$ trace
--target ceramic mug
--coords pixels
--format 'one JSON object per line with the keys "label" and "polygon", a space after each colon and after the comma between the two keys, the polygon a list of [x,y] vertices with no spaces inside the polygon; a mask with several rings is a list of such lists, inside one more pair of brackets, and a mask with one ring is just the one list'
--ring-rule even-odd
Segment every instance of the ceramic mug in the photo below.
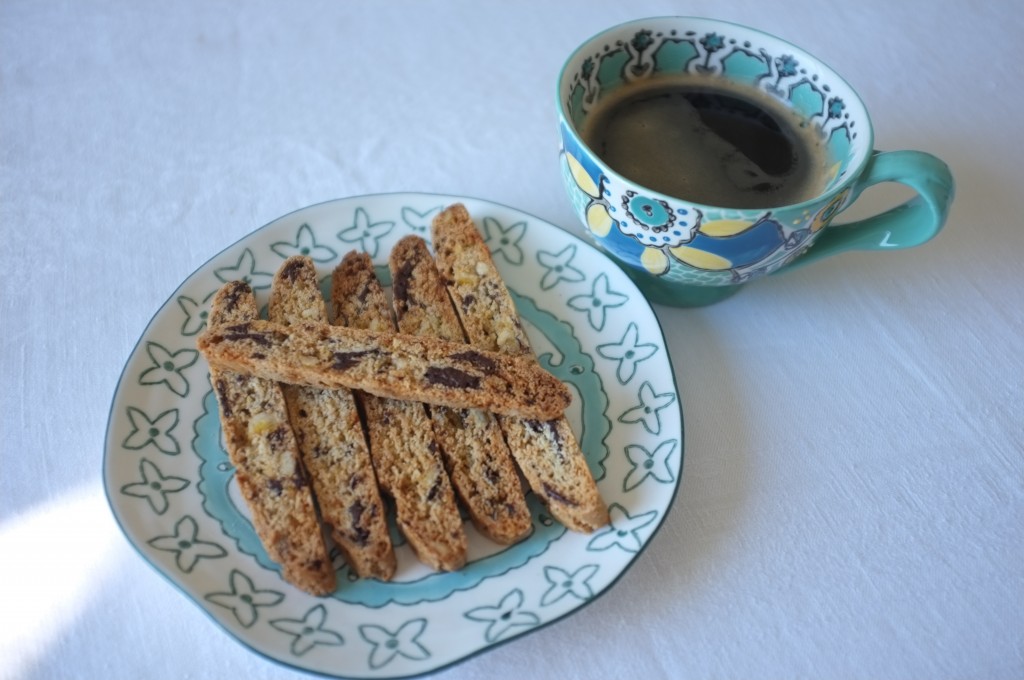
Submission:
{"label": "ceramic mug", "polygon": [[[724,299],[755,278],[850,250],[887,250],[919,246],[936,235],[945,222],[953,196],[953,179],[945,163],[924,151],[874,151],[872,125],[863,102],[843,79],[815,57],[785,41],[741,25],[703,18],[665,17],[633,21],[602,32],[584,43],[569,57],[560,74],[557,93],[561,140],[560,159],[564,182],[577,215],[596,244],[615,259],[653,302],[675,306],[696,306]],[[712,84],[722,78],[744,88],[757,88],[782,103],[818,135],[826,153],[820,192],[809,200],[779,207],[744,209],[705,205],[652,190],[617,173],[584,142],[581,134],[589,114],[603,98],[642,79],[682,77]],[[884,213],[851,223],[832,225],[833,219],[871,185],[892,180],[915,190],[914,198]]]}

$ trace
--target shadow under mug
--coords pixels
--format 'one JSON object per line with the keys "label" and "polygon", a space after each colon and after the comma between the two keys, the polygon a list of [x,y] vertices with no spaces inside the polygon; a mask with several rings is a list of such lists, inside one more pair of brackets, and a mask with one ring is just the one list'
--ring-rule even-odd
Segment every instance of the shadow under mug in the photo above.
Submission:
{"label": "shadow under mug", "polygon": [[[585,42],[568,59],[559,76],[557,95],[560,128],[562,177],[574,209],[593,241],[625,270],[652,302],[675,306],[698,306],[724,299],[753,279],[851,250],[889,250],[919,246],[935,236],[945,223],[954,194],[954,180],[945,162],[921,151],[880,152],[873,148],[873,130],[867,110],[855,91],[838,75],[814,56],[783,40],[747,27],[708,18],[662,17],[634,21],[608,29]],[[602,99],[640,80],[682,78],[702,84],[725,79],[743,87],[756,88],[780,101],[818,134],[826,151],[824,190],[810,200],[782,207],[742,209],[700,204],[653,190],[618,174],[582,140],[581,132],[590,113]],[[883,213],[851,223],[833,224],[833,219],[869,186],[883,182],[899,182],[915,190],[915,197]]]}

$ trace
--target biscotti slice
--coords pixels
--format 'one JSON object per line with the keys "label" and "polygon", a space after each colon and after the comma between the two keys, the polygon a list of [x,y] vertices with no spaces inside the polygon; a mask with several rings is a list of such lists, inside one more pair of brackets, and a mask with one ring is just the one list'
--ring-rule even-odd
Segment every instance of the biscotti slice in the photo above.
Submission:
{"label": "biscotti slice", "polygon": [[210,328],[197,339],[197,346],[211,365],[282,382],[333,389],[345,387],[395,399],[420,401],[458,408],[476,408],[537,418],[552,418],[563,413],[572,399],[567,387],[528,357],[515,357],[479,350],[466,344],[388,332],[378,332],[307,322],[288,326],[260,320]]}
{"label": "biscotti slice", "polygon": [[[467,555],[467,541],[450,482],[437,450],[430,422],[423,404],[377,397],[369,394],[356,393],[364,411],[372,461],[382,490],[393,499],[397,524],[419,560],[436,570],[453,571],[464,566]],[[333,272],[331,297],[335,323],[380,332],[393,330],[393,323],[385,294],[374,273],[372,262],[365,253],[350,252]]]}
{"label": "biscotti slice", "polygon": [[[510,295],[494,264],[491,254],[463,204],[454,204],[438,215],[432,222],[432,235],[438,269],[444,278],[470,342],[479,348],[529,358],[534,356]],[[609,523],[608,512],[571,427],[563,416],[554,419],[511,417],[498,417],[512,454],[531,487],[556,519],[574,531],[591,532]]]}
{"label": "biscotti slice", "polygon": [[[291,424],[296,436],[304,465],[312,483],[322,519],[353,572],[359,576],[388,580],[395,574],[396,562],[385,513],[353,394],[347,389],[334,390],[282,384]],[[299,323],[305,321],[328,322],[327,309],[319,287],[315,265],[308,256],[295,256],[285,260],[275,275],[269,302],[269,318],[280,323]]]}
{"label": "biscotti slice", "polygon": [[[519,541],[531,531],[532,523],[518,475],[494,414],[476,409],[452,409],[436,406],[429,409],[434,433],[452,483],[474,526],[484,535],[496,542],[505,545]],[[399,330],[404,333],[439,337],[450,341],[464,341],[464,335],[447,292],[424,240],[416,236],[407,236],[398,242],[391,252],[389,263],[392,279],[393,302]]]}
{"label": "biscotti slice", "polygon": [[[284,580],[313,595],[327,595],[336,589],[336,576],[325,545],[308,480],[300,461],[297,442],[290,425],[282,391],[277,383],[210,366],[210,377],[219,405],[220,420],[228,455],[235,468],[235,478],[242,496],[250,509],[254,527],[269,557],[282,566]],[[209,319],[210,327],[249,321],[258,317],[258,310],[252,291],[246,283],[236,281],[224,285],[213,298]]]}

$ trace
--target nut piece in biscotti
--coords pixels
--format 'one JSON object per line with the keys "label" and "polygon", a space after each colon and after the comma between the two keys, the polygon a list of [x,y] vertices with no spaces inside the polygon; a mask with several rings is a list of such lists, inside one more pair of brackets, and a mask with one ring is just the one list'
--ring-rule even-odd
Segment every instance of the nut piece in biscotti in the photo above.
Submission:
{"label": "nut piece in biscotti", "polygon": [[[313,595],[327,595],[336,589],[336,577],[316,514],[312,491],[300,460],[296,439],[290,426],[283,394],[277,383],[211,366],[210,377],[219,406],[220,420],[228,455],[235,468],[235,480],[250,510],[254,527],[269,557],[282,567],[284,580]],[[257,318],[258,310],[251,288],[242,281],[224,284],[214,297],[209,318],[210,326],[243,323]]]}
{"label": "nut piece in biscotti", "polygon": [[[448,476],[439,455],[426,409],[422,403],[381,398],[372,395],[356,393],[364,411],[372,461],[382,490],[393,499],[397,524],[419,560],[436,570],[453,571],[464,566],[467,556],[467,540]],[[375,275],[370,257],[363,253],[349,252],[333,273],[331,297],[335,323],[380,333],[393,330],[393,322],[386,296]]]}
{"label": "nut piece in biscotti", "polygon": [[[524,538],[532,529],[532,522],[517,472],[499,426],[493,414],[477,409],[452,409],[436,406],[429,409],[435,435],[453,485],[474,526],[484,535],[498,543],[507,545]],[[399,330],[404,333],[439,337],[450,341],[464,341],[464,335],[447,292],[424,240],[416,236],[406,236],[391,251],[389,263],[392,279],[393,302]]]}
{"label": "nut piece in biscotti", "polygon": [[311,322],[289,325],[259,320],[207,329],[198,339],[197,346],[211,365],[282,382],[333,389],[345,387],[389,398],[418,401],[458,408],[475,408],[533,418],[552,418],[562,414],[572,400],[570,392],[557,378],[540,368],[532,358],[508,356],[434,338],[417,337],[391,332],[375,332]]}
{"label": "nut piece in biscotti", "polygon": [[[314,387],[282,385],[290,419],[307,473],[312,482],[322,519],[353,572],[361,577],[389,580],[395,574],[396,562],[385,513],[354,397],[350,389],[326,390]],[[285,260],[275,275],[269,302],[269,319],[281,323],[328,322],[327,309],[319,287],[315,266],[309,257],[295,256]]]}
{"label": "nut piece in biscotti", "polygon": [[[494,264],[490,252],[463,204],[454,204],[438,215],[431,225],[437,265],[446,283],[470,342],[482,349],[503,352],[513,356],[534,357],[510,295]],[[498,417],[513,456],[531,487],[556,519],[572,530],[590,533],[609,522],[608,512],[571,427],[565,417],[551,418]]]}

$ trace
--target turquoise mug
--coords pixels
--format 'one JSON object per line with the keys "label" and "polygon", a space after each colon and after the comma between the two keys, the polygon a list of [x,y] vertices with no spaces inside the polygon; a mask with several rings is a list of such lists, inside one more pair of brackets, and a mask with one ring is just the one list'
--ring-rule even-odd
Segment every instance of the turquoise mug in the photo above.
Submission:
{"label": "turquoise mug", "polygon": [[[559,76],[557,96],[561,146],[559,154],[563,179],[573,207],[592,240],[627,272],[651,301],[672,306],[700,306],[727,298],[751,280],[850,250],[889,250],[919,246],[935,236],[944,225],[953,198],[954,182],[946,163],[921,151],[875,151],[872,126],[865,106],[851,86],[818,59],[786,41],[747,27],[708,18],[664,17],[634,21],[608,29],[585,42],[567,60]],[[654,81],[696,83],[770,97],[817,137],[824,162],[815,166],[820,188],[812,197],[791,204],[759,208],[702,204],[682,195],[667,195],[618,173],[583,140],[588,118],[608,96],[622,98],[621,88],[653,85]],[[915,197],[883,213],[851,223],[833,224],[833,220],[868,187],[882,182],[899,182],[915,190]]]}

